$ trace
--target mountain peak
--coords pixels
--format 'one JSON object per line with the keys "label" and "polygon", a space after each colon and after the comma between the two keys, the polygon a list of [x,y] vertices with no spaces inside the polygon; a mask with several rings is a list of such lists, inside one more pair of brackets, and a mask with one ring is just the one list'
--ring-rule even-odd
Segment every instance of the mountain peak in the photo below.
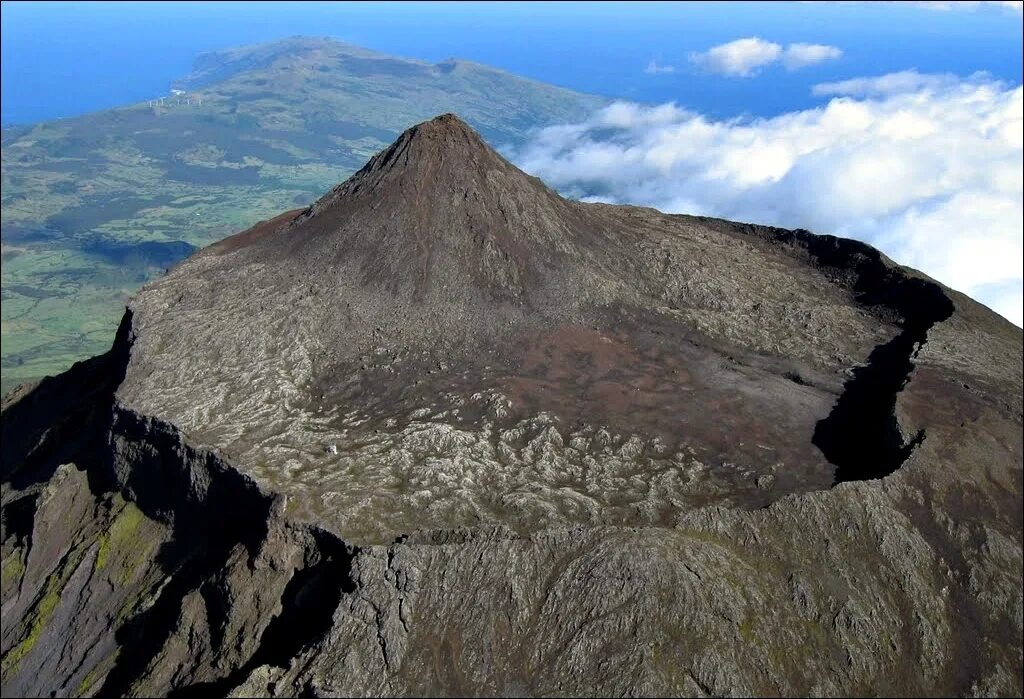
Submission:
{"label": "mountain peak", "polygon": [[549,278],[553,259],[576,248],[580,209],[510,163],[484,142],[477,132],[456,115],[446,113],[407,129],[388,147],[371,158],[363,168],[320,199],[288,225],[288,236],[261,241],[259,254],[309,270],[324,264],[357,267],[368,286],[386,285],[427,305],[450,308],[457,296],[470,306],[502,299],[520,303]]}
{"label": "mountain peak", "polygon": [[416,224],[408,226],[422,239],[434,240],[455,235],[490,238],[502,230],[531,231],[540,235],[556,223],[549,210],[540,221],[534,220],[544,209],[558,208],[560,219],[567,203],[537,179],[521,171],[490,147],[476,131],[454,113],[446,113],[406,129],[390,146],[372,157],[363,168],[319,200],[306,213],[305,218],[352,214],[357,201],[368,201],[372,210],[385,200],[392,208],[392,219],[400,212]]}
{"label": "mountain peak", "polygon": [[390,146],[373,157],[350,181],[358,182],[366,178],[396,171],[411,171],[412,176],[424,178],[420,187],[441,185],[439,168],[443,166],[449,171],[446,175],[464,179],[468,176],[471,168],[498,169],[518,171],[487,144],[475,130],[453,113],[446,113],[411,127],[401,134]]}
{"label": "mountain peak", "polygon": [[444,135],[445,134],[469,134],[479,139],[478,134],[464,121],[460,117],[453,113],[449,112],[420,123],[411,127],[406,131],[415,133]]}

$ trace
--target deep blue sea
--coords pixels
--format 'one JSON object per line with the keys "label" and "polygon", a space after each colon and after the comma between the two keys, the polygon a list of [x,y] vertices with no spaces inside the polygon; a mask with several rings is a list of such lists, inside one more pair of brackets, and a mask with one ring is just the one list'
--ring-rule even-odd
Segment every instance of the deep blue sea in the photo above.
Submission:
{"label": "deep blue sea", "polygon": [[[496,66],[519,74],[582,91],[648,102],[673,101],[718,118],[739,115],[768,116],[821,103],[809,90],[815,83],[910,69],[966,75],[982,70],[1013,84],[1021,83],[1021,13],[999,8],[939,11],[901,4],[748,3],[550,3],[437,3],[2,3],[2,123],[30,122],[70,116],[165,94],[171,81],[187,73],[195,55],[202,51],[299,35],[330,36],[388,53],[430,60],[458,57]],[[802,42],[830,44],[843,49],[844,57],[790,73],[780,66],[769,67],[760,77],[746,79],[704,74],[687,60],[689,53],[749,35],[779,43]],[[644,70],[651,61],[676,67],[673,73],[648,74]]]}

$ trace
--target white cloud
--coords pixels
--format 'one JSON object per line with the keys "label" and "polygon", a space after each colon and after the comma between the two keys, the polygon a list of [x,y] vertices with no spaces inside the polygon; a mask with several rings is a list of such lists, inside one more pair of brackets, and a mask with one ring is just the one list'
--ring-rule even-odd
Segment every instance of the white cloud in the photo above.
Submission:
{"label": "white cloud", "polygon": [[841,57],[842,52],[839,48],[821,44],[793,43],[784,49],[781,45],[756,37],[751,37],[736,40],[716,46],[704,52],[690,54],[690,61],[710,72],[733,77],[754,77],[764,67],[780,61],[790,70],[795,70],[827,60],[833,60]]}
{"label": "white cloud", "polygon": [[666,64],[659,64],[657,61],[652,59],[644,70],[645,73],[650,74],[671,74],[676,72],[675,66]]}
{"label": "white cloud", "polygon": [[842,55],[842,51],[836,47],[821,44],[793,43],[788,46],[782,58],[784,64],[789,70],[794,70],[828,60],[839,59]]}
{"label": "white cloud", "polygon": [[689,60],[712,72],[735,77],[750,77],[757,74],[762,67],[778,60],[782,56],[783,50],[781,45],[755,37],[736,40],[714,47],[703,53],[692,53]]}
{"label": "white cloud", "polygon": [[873,96],[883,96],[925,90],[931,91],[951,88],[964,83],[982,84],[992,80],[991,76],[983,72],[976,73],[965,79],[951,73],[935,74],[923,74],[913,70],[907,70],[876,77],[856,78],[842,81],[821,83],[811,88],[814,95],[842,95],[868,97]]}
{"label": "white cloud", "polygon": [[604,201],[650,205],[669,212],[709,215],[854,237],[872,243],[888,255],[984,302],[1020,326],[1024,322],[1021,290],[1024,277],[1024,126],[1023,91],[977,75],[965,80],[914,73],[848,81],[818,91],[822,94],[840,94],[823,107],[784,114],[770,119],[717,121],[671,104],[650,108],[628,103],[615,103],[582,123],[544,129],[514,156],[523,168],[571,195]]}

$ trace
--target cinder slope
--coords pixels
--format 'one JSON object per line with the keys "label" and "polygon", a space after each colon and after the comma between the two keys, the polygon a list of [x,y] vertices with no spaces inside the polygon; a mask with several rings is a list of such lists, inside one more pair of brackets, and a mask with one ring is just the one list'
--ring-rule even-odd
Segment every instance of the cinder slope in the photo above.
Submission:
{"label": "cinder slope", "polygon": [[111,352],[11,398],[3,410],[3,692],[56,695],[205,693],[262,696],[399,694],[780,695],[1019,695],[1022,690],[1022,334],[990,311],[853,241],[646,210],[566,202],[504,161],[458,120],[447,115],[415,128],[311,208],[280,217],[199,253],[133,300]]}

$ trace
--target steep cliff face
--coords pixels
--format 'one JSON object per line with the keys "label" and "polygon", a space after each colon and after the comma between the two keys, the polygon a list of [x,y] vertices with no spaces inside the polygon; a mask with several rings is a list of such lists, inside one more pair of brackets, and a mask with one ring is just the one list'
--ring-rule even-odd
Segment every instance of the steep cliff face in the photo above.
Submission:
{"label": "steep cliff face", "polygon": [[1022,539],[1021,332],[987,310],[851,240],[644,210],[567,202],[505,162],[459,120],[447,115],[413,129],[311,208],[293,212],[199,253],[134,299],[110,352],[5,399],[2,422],[2,680],[3,694],[309,696],[388,694],[1019,694],[1022,690]]}

